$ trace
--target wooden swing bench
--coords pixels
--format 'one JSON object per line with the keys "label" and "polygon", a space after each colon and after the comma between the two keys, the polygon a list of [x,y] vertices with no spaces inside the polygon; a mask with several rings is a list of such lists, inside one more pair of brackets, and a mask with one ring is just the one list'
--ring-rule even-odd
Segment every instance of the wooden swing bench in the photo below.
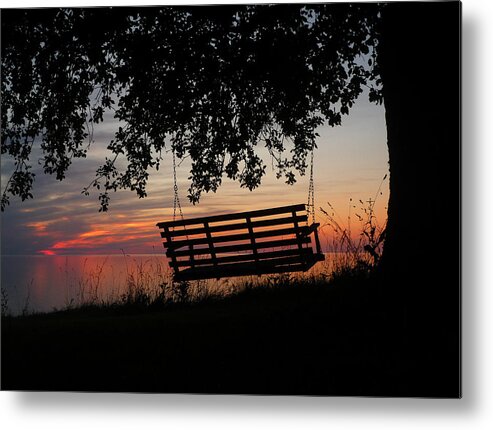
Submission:
{"label": "wooden swing bench", "polygon": [[[317,233],[318,223],[307,225],[306,204],[293,205],[261,210],[158,223],[166,250],[166,254],[174,271],[174,281],[184,281],[204,279],[305,271],[324,258]],[[316,252],[312,249],[310,234],[314,234]]]}

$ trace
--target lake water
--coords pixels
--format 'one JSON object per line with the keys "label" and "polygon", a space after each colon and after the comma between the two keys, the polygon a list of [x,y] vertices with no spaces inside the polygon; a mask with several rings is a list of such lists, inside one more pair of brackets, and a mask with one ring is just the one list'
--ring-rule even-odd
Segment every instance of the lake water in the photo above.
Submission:
{"label": "lake water", "polygon": [[[16,315],[25,312],[39,311],[43,312],[64,308],[71,304],[75,305],[93,300],[114,301],[129,291],[129,286],[138,285],[151,292],[159,290],[159,284],[171,282],[171,274],[166,258],[162,255],[132,255],[86,256],[73,255],[67,256],[22,256],[2,255],[1,260],[1,282],[3,303],[7,304],[10,313]],[[204,286],[211,289],[224,289],[231,288],[231,280],[223,279],[219,281],[213,280]],[[319,263],[313,270],[321,270],[325,263]]]}
{"label": "lake water", "polygon": [[7,294],[7,303],[11,314],[18,314],[24,311],[48,311],[63,308],[70,304],[75,304],[90,301],[94,299],[112,301],[127,292],[129,281],[140,282],[150,288],[158,286],[160,282],[166,282],[171,277],[166,259],[161,255],[137,255],[81,256],[77,255],[63,256],[14,256],[9,255],[1,257],[1,284],[3,292]]}

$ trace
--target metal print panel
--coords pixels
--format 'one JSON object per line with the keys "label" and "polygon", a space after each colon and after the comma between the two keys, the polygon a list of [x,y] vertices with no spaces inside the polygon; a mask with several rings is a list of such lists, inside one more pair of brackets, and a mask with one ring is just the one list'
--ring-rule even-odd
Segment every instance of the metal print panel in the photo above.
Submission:
{"label": "metal print panel", "polygon": [[2,277],[1,390],[262,394],[343,396],[460,397],[460,2],[429,2],[14,9],[2,9],[1,83]]}

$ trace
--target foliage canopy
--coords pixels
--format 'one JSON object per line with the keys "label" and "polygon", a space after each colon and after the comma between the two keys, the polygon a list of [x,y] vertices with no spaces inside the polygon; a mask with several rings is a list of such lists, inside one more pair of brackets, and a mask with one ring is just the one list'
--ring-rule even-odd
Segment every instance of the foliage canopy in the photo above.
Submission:
{"label": "foliage canopy", "polygon": [[[150,168],[158,168],[164,152],[172,148],[178,158],[191,157],[189,200],[198,202],[202,192],[216,191],[224,175],[251,189],[259,186],[266,167],[255,149],[264,144],[275,161],[278,177],[284,176],[287,183],[295,182],[295,173],[305,174],[307,155],[316,145],[316,128],[325,122],[337,126],[366,85],[370,88],[370,99],[381,102],[376,61],[378,8],[374,5],[329,4],[244,6],[9,10],[2,11],[2,123],[1,152],[15,161],[15,169],[3,191],[2,210],[7,206],[10,194],[31,199],[34,176],[31,159],[33,145],[40,145],[43,155],[41,162],[44,172],[63,180],[73,158],[85,157],[90,145],[95,124],[102,122],[105,115],[111,114],[122,124],[107,147],[114,155],[105,160],[96,172],[92,185],[100,190],[101,210],[108,210],[109,191],[127,187],[144,198]],[[116,165],[117,158],[126,158],[125,169],[119,170]]]}

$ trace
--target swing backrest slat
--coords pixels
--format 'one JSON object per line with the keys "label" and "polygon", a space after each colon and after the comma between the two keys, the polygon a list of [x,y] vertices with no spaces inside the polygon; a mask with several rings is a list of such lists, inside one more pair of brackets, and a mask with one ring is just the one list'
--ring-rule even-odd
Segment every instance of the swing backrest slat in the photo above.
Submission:
{"label": "swing backrest slat", "polygon": [[[287,217],[254,221],[251,222],[252,228],[273,226],[293,223],[294,220],[292,216]],[[210,232],[213,233],[224,232],[245,229],[245,222],[238,222],[239,223],[221,225],[211,226],[209,228]],[[169,233],[171,237],[184,236],[191,236],[196,234],[200,234],[204,231],[204,227],[195,227],[193,228],[189,228],[171,231]],[[306,223],[308,219],[307,215],[297,215],[295,220],[299,223]],[[158,223],[159,227],[166,223]],[[161,237],[165,237],[164,233],[161,233]]]}
{"label": "swing backrest slat", "polygon": [[240,219],[246,219],[248,216],[252,218],[264,217],[286,213],[306,211],[306,204],[298,204],[294,205],[272,208],[238,213],[234,213],[204,217],[189,219],[183,219],[172,221],[158,223],[157,226],[160,228],[165,225],[170,228],[181,226],[186,226],[196,224],[202,224],[205,222],[213,223],[223,221],[228,221]]}

